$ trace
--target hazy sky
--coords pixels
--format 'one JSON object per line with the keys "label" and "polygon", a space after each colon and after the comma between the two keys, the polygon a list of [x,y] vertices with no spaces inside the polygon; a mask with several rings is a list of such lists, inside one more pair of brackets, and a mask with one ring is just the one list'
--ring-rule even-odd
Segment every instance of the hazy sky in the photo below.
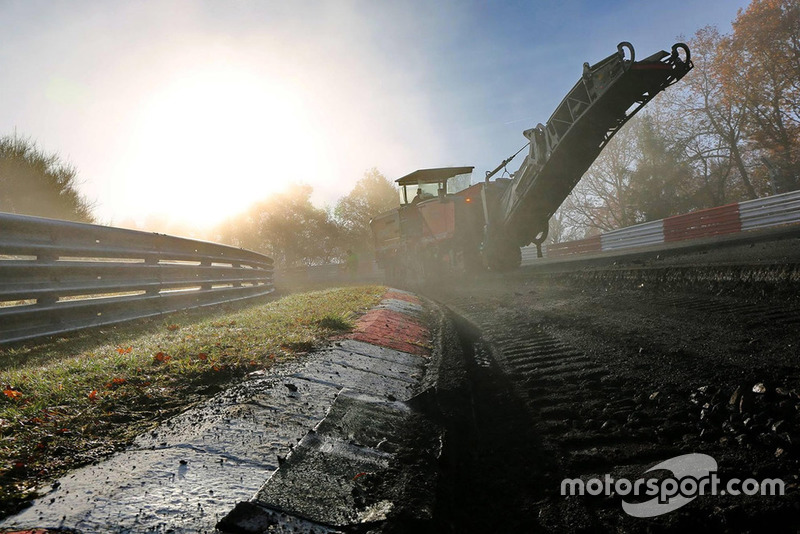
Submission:
{"label": "hazy sky", "polygon": [[614,52],[619,41],[632,41],[639,58],[670,47],[680,35],[689,37],[700,27],[713,23],[726,32],[744,0],[707,1],[536,1],[520,2],[418,1],[135,1],[70,1],[0,0],[0,135],[15,133],[34,139],[47,151],[56,152],[79,169],[82,192],[97,203],[96,215],[106,224],[159,214],[205,228],[296,181],[312,184],[317,205],[333,204],[372,166],[394,179],[421,167],[474,165],[476,179],[526,143],[521,131],[545,120],[580,76],[583,61],[595,62]]}

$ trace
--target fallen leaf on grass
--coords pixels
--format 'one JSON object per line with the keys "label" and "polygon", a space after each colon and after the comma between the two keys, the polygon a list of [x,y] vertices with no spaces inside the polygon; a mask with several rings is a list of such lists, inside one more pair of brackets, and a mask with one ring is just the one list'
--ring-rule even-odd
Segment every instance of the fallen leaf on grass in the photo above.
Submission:
{"label": "fallen leaf on grass", "polygon": [[198,359],[203,360],[207,360],[208,356],[207,353],[199,353],[198,355]]}
{"label": "fallen leaf on grass", "polygon": [[162,352],[159,352],[154,355],[154,361],[157,362],[168,362],[171,358],[172,357]]}
{"label": "fallen leaf on grass", "polygon": [[98,393],[96,389],[93,389],[88,395],[88,399],[93,402],[97,400],[96,399]]}
{"label": "fallen leaf on grass", "polygon": [[123,378],[113,378],[112,381],[106,384],[106,388],[109,389],[113,389],[125,383],[127,379]]}
{"label": "fallen leaf on grass", "polygon": [[23,396],[23,393],[17,390],[14,390],[10,388],[6,388],[3,392],[7,397],[11,399],[15,399],[19,398]]}
{"label": "fallen leaf on grass", "polygon": [[122,348],[124,347],[117,347],[117,349],[116,349],[119,354],[124,354],[131,353],[132,351],[132,347],[129,346],[129,347]]}
{"label": "fallen leaf on grass", "polygon": [[179,325],[175,324],[171,324],[167,326],[167,329],[171,331],[174,331],[179,329]]}

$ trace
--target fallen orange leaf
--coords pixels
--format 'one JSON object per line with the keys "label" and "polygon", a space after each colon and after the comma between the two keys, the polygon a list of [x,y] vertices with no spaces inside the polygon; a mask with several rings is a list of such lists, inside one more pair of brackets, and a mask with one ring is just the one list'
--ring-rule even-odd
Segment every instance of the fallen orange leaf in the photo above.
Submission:
{"label": "fallen orange leaf", "polygon": [[93,402],[96,400],[97,394],[98,393],[96,389],[93,389],[88,395],[88,399]]}
{"label": "fallen orange leaf", "polygon": [[122,348],[124,347],[119,347],[117,348],[117,352],[120,354],[126,354],[131,352],[132,351],[132,347],[128,346],[130,347]]}
{"label": "fallen orange leaf", "polygon": [[207,360],[208,356],[207,353],[199,353],[198,356],[199,359],[202,360]]}
{"label": "fallen orange leaf", "polygon": [[167,327],[169,331],[174,331],[179,329],[179,325],[175,324],[171,324]]}
{"label": "fallen orange leaf", "polygon": [[19,391],[11,389],[12,388],[6,388],[3,392],[7,397],[11,399],[15,399],[23,396],[23,393]]}
{"label": "fallen orange leaf", "polygon": [[125,383],[127,379],[121,378],[113,378],[112,381],[106,384],[106,388],[108,389],[112,389]]}

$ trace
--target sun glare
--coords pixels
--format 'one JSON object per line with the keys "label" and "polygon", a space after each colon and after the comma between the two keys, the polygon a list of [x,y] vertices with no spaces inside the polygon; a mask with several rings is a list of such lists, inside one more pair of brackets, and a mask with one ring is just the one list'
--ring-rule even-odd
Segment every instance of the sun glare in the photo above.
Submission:
{"label": "sun glare", "polygon": [[324,167],[325,151],[317,132],[303,105],[302,97],[287,87],[243,70],[216,68],[176,75],[172,83],[158,89],[143,103],[137,118],[137,128],[129,147],[125,197],[131,204],[143,206],[146,213],[157,213],[172,220],[207,227],[244,210],[250,204],[284,189],[287,184],[320,174]]}

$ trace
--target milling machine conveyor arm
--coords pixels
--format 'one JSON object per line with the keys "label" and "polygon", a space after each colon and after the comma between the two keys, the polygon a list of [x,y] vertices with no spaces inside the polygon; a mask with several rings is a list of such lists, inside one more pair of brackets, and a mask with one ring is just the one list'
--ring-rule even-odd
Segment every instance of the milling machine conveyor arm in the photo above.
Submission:
{"label": "milling machine conveyor arm", "polygon": [[615,53],[594,65],[584,64],[582,77],[563,100],[547,122],[523,133],[530,143],[528,154],[510,183],[487,207],[484,250],[492,251],[493,241],[501,239],[508,245],[520,247],[533,243],[539,245],[546,237],[549,220],[616,132],[650,100],[667,87],[681,79],[692,67],[689,48],[683,43],[674,44],[671,52],[661,51],[640,61],[636,61],[631,43],[622,42]]}

